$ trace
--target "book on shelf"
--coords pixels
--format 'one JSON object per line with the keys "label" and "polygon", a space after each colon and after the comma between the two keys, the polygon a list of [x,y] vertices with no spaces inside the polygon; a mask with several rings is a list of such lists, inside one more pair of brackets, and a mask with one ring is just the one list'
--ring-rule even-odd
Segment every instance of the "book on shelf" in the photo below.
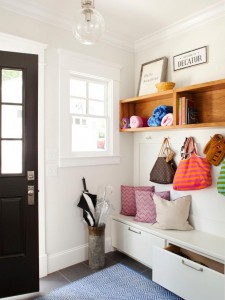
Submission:
{"label": "book on shelf", "polygon": [[184,97],[180,97],[179,100],[178,105],[179,121],[179,125],[187,124],[186,123],[186,98]]}
{"label": "book on shelf", "polygon": [[181,125],[186,124],[187,124],[187,116],[186,118],[187,113],[186,108],[187,110],[186,105],[187,99],[185,97],[181,97]]}
{"label": "book on shelf", "polygon": [[192,124],[198,123],[198,112],[196,108],[194,106],[194,101],[185,97],[181,97],[179,98],[178,107],[179,121],[179,125]]}
{"label": "book on shelf", "polygon": [[179,121],[179,125],[181,125],[181,98],[179,98],[178,103],[178,113]]}
{"label": "book on shelf", "polygon": [[186,124],[195,124],[199,122],[198,117],[198,110],[197,112],[196,108],[193,107],[189,107],[188,112],[188,123]]}

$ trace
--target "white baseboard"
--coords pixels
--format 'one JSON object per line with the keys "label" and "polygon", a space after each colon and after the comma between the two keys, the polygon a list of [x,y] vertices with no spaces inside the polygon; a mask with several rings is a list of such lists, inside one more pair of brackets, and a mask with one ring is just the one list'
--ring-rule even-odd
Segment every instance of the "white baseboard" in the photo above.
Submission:
{"label": "white baseboard", "polygon": [[46,271],[48,271],[47,266],[47,256],[45,253],[44,255],[40,255],[39,258],[39,277],[41,278],[47,276],[48,272]]}
{"label": "white baseboard", "polygon": [[[48,274],[62,269],[70,266],[84,261],[88,259],[88,244],[86,244],[81,246],[69,249],[65,251],[49,255],[48,258]],[[113,249],[111,243],[111,239],[110,237],[105,239],[105,251],[106,253],[112,251],[113,251]]]}
{"label": "white baseboard", "polygon": [[108,252],[114,251],[114,247],[113,249],[112,244],[111,237],[107,237],[109,238],[106,238],[105,243],[105,250],[106,254]]}

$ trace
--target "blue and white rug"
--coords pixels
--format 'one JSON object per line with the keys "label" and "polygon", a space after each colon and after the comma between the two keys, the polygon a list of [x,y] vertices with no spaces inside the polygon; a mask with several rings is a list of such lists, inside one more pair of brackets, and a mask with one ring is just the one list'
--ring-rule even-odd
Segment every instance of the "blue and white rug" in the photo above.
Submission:
{"label": "blue and white rug", "polygon": [[138,273],[121,264],[117,264],[113,266],[102,270],[84,278],[76,281],[56,290],[53,291],[47,295],[37,298],[39,300],[109,300],[154,300],[183,300],[179,297]]}

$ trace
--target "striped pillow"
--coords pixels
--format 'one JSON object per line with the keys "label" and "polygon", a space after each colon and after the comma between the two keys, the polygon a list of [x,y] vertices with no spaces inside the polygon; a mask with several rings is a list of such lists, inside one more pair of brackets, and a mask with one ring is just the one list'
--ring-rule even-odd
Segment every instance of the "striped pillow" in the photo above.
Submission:
{"label": "striped pillow", "polygon": [[155,204],[153,200],[153,195],[157,195],[164,199],[165,200],[170,200],[170,191],[166,191],[158,192],[155,193],[146,191],[142,191],[136,190],[135,193],[136,204],[137,212],[135,217],[134,220],[140,222],[145,222],[154,224],[156,221],[156,209]]}
{"label": "striped pillow", "polygon": [[136,206],[135,195],[135,191],[143,191],[154,192],[155,188],[154,186],[139,186],[135,187],[133,186],[129,186],[121,185],[121,214],[129,216],[135,216],[136,214]]}

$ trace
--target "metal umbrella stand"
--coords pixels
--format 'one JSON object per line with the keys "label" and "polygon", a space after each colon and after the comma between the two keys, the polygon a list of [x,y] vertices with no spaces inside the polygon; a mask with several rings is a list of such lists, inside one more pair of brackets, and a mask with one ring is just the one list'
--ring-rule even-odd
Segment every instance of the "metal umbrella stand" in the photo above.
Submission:
{"label": "metal umbrella stand", "polygon": [[[105,225],[102,221],[102,211],[98,209],[101,207],[97,203],[97,195],[92,195],[94,194],[89,193],[86,187],[86,183],[85,178],[82,178],[84,190],[80,198],[80,200],[77,206],[83,209],[83,218],[84,222],[88,224],[88,253],[89,267],[92,269],[102,269],[105,265]],[[96,206],[99,207],[96,212]]]}
{"label": "metal umbrella stand", "polygon": [[104,267],[105,265],[105,223],[103,226],[97,227],[88,226],[88,230],[89,234],[88,242],[89,246],[88,251],[89,267],[92,269],[100,269]]}

